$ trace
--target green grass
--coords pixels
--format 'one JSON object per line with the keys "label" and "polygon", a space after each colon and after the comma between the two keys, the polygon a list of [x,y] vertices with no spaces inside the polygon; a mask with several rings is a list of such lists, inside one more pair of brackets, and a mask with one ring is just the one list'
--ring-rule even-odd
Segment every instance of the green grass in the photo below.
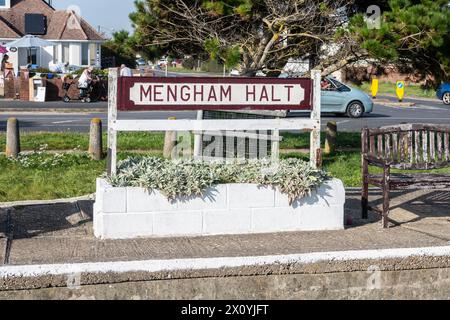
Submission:
{"label": "green grass", "polygon": [[[24,151],[29,151],[40,150],[44,145],[46,150],[87,150],[89,142],[89,134],[85,133],[59,133],[35,132],[33,133],[21,133],[21,149]],[[118,138],[118,148],[123,151],[140,150],[162,150],[164,145],[164,133],[152,133],[141,132],[137,133],[119,133]],[[310,138],[309,134],[303,134],[283,133],[283,140],[280,145],[281,149],[300,149],[309,148]],[[341,132],[337,134],[340,148],[360,148],[360,133],[349,133]],[[0,133],[0,150],[5,150],[5,145],[6,137],[5,133]],[[107,135],[103,134],[103,146],[106,151]],[[322,134],[322,144],[325,140],[325,134]]]}
{"label": "green grass", "polygon": [[[23,158],[22,162],[8,160],[4,156],[0,156],[0,202],[4,202],[28,200],[45,200],[69,198],[95,193],[96,179],[104,174],[106,166],[106,160],[100,161],[91,161],[86,154],[66,154],[59,159],[56,165],[52,165],[52,160],[56,156],[43,153],[42,155],[34,155]],[[125,152],[126,153],[119,153],[119,159],[124,159],[134,154]],[[161,156],[161,153],[150,152],[145,155]],[[45,165],[41,164],[46,160],[49,162]]]}
{"label": "green grass", "polygon": [[[47,150],[71,150],[75,149],[84,150],[88,150],[89,140],[89,134],[81,133],[60,133],[35,132],[31,133],[21,133],[21,149],[24,151],[40,150],[45,145]],[[120,133],[118,136],[118,146],[123,150],[162,150],[164,143],[164,133],[151,133],[141,132],[139,133]],[[5,150],[5,145],[6,137],[5,133],[0,133],[0,150]],[[107,136],[106,132],[103,136],[103,145],[106,150]]]}
{"label": "green grass", "polygon": [[[436,98],[436,90],[424,90],[420,84],[406,84],[405,95],[406,98],[410,97],[415,98]],[[388,82],[379,82],[379,90],[378,95],[396,95],[396,83]],[[364,91],[371,94],[371,84],[367,82],[358,87]]]}

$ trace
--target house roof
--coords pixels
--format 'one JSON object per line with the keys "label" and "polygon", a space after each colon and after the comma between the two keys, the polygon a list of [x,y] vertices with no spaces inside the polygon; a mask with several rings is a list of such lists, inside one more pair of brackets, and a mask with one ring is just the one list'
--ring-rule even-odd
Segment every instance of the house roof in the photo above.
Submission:
{"label": "house roof", "polygon": [[20,37],[20,34],[11,28],[5,20],[1,17],[0,18],[0,38],[8,39],[12,38],[12,39]]}
{"label": "house roof", "polygon": [[0,10],[0,38],[17,38],[25,35],[25,14],[30,13],[39,13],[44,14],[47,18],[47,34],[41,38],[52,40],[67,40],[84,41],[89,40],[100,41],[105,40],[102,35],[95,30],[92,26],[81,17],[77,16],[75,12],[71,11],[58,11],[51,7],[48,3],[43,0],[11,0],[11,9],[6,9]]}

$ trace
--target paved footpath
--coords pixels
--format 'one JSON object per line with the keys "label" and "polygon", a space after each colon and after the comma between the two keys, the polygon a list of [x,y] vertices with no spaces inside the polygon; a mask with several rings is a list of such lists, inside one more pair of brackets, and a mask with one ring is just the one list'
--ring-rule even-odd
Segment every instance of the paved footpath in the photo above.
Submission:
{"label": "paved footpath", "polygon": [[[383,268],[395,270],[399,268],[450,268],[450,191],[392,192],[392,229],[382,230],[378,217],[372,216],[367,222],[360,219],[359,190],[349,190],[346,208],[346,214],[351,223],[345,231],[311,232],[188,238],[143,239],[106,241],[96,240],[92,232],[92,201],[35,205],[0,209],[0,291],[64,286],[68,284],[66,274],[74,273],[87,274],[84,278],[85,284],[114,283],[172,278],[209,277],[219,277],[237,275],[260,275],[277,273],[320,272],[366,270],[374,263],[383,264]],[[372,191],[372,197],[381,205],[380,195],[377,191]]]}

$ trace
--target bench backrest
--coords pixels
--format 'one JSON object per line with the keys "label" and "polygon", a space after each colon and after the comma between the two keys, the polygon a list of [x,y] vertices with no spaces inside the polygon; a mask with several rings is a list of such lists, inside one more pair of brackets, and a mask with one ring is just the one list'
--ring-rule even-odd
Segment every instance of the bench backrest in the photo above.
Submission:
{"label": "bench backrest", "polygon": [[406,125],[391,126],[374,129],[363,129],[362,138],[362,153],[390,163],[393,168],[401,169],[424,170],[445,168],[450,166],[450,150],[449,145],[450,125],[412,124],[404,124]]}

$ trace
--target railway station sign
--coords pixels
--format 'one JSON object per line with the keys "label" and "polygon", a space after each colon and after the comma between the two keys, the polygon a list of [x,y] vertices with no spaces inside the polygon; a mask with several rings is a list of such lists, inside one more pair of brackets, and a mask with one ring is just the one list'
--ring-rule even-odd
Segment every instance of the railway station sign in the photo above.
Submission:
{"label": "railway station sign", "polygon": [[126,111],[139,110],[243,110],[247,109],[258,110],[311,110],[313,106],[313,79],[305,78],[284,79],[272,78],[215,78],[205,77],[201,78],[193,77],[168,78],[144,77],[120,77],[118,85],[118,89],[121,94],[118,100],[118,109]]}

